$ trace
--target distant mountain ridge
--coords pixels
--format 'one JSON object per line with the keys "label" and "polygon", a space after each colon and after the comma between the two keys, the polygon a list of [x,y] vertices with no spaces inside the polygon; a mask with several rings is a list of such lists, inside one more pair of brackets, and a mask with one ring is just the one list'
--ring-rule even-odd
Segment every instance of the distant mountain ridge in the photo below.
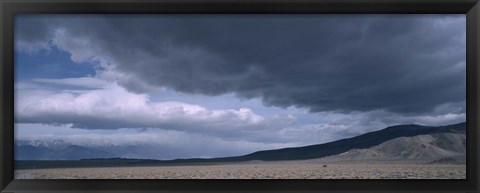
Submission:
{"label": "distant mountain ridge", "polygon": [[297,160],[312,159],[335,155],[346,152],[352,149],[364,149],[369,148],[395,138],[402,137],[408,137],[420,135],[427,135],[441,133],[456,133],[465,134],[466,130],[466,122],[445,126],[436,127],[415,125],[400,125],[388,127],[384,129],[349,138],[327,143],[301,147],[287,148],[272,150],[260,151],[243,156],[237,157],[240,160],[261,160],[266,161],[289,160]]}
{"label": "distant mountain ridge", "polygon": [[14,146],[15,158],[17,160],[75,160],[92,157],[110,157],[115,156],[111,153],[98,148],[86,147],[72,144],[59,140],[53,141],[16,141]]}
{"label": "distant mountain ridge", "polygon": [[[198,158],[186,159],[164,160],[138,159],[129,159],[129,164],[135,160],[139,164],[172,164],[195,163],[226,162],[233,162],[259,160],[266,161],[295,160],[299,160],[314,159],[337,155],[356,149],[368,149],[394,139],[399,140],[405,138],[423,135],[434,135],[447,133],[465,135],[466,131],[466,122],[462,123],[437,127],[414,125],[400,125],[388,127],[384,129],[349,138],[327,143],[315,145],[260,151],[241,156],[214,158]],[[63,154],[72,156],[63,156],[69,159],[73,158],[77,160],[84,159],[82,162],[87,162],[98,163],[98,158],[105,158],[120,157],[117,155],[111,155],[103,149],[94,149],[77,146],[69,146],[58,149],[47,148],[41,145],[34,145],[23,142],[19,142],[15,144],[15,157],[18,161],[20,156],[24,160],[41,160],[43,153],[47,155],[55,155],[57,160]],[[110,160],[116,164],[123,163],[121,159],[114,159]],[[25,163],[30,161],[25,161],[22,165],[30,165]],[[447,145],[439,143],[438,146]],[[69,166],[68,162],[62,162]],[[72,155],[72,152],[77,154]],[[35,162],[40,163],[41,161]]]}

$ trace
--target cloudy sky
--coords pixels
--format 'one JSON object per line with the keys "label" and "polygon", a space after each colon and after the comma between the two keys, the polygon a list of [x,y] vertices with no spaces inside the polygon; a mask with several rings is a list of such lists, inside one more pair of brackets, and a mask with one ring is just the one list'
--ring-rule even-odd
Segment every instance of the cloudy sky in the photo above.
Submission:
{"label": "cloudy sky", "polygon": [[81,145],[113,145],[146,144],[171,151],[159,152],[150,158],[168,159],[179,157],[209,157],[239,155],[259,150],[316,144],[353,136],[399,124],[446,125],[465,121],[466,77],[465,15],[109,15],[23,15],[16,17],[15,26],[15,136],[16,140],[62,140]]}

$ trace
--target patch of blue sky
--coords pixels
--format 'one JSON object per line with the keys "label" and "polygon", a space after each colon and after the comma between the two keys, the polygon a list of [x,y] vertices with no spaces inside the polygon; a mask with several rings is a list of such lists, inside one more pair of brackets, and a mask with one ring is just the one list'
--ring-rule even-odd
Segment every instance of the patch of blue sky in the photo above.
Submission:
{"label": "patch of blue sky", "polygon": [[40,78],[59,79],[63,78],[82,77],[93,76],[96,74],[95,69],[97,65],[94,63],[85,62],[81,63],[75,63],[70,58],[70,54],[55,47],[48,49],[43,49],[33,52],[28,52],[16,50],[15,53],[15,77],[16,81],[28,81],[32,79]]}

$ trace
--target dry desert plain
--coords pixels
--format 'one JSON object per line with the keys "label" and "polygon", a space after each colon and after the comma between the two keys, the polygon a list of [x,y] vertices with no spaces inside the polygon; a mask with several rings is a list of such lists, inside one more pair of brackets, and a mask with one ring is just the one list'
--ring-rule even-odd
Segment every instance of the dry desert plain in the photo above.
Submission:
{"label": "dry desert plain", "polygon": [[465,164],[433,164],[405,163],[328,163],[323,163],[312,161],[283,161],[267,162],[253,161],[251,162],[220,164],[196,165],[170,166],[128,167],[79,168],[40,169],[28,170],[16,170],[15,174],[15,178],[20,179],[466,179],[466,168]]}

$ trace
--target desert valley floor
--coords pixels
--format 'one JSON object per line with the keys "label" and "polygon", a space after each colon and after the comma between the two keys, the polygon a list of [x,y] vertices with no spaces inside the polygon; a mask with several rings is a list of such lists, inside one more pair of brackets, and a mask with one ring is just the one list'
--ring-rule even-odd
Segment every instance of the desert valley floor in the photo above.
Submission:
{"label": "desert valley floor", "polygon": [[430,164],[408,163],[323,163],[312,161],[278,161],[276,162],[254,162],[207,165],[167,166],[131,167],[76,168],[50,169],[17,170],[15,174],[15,178],[20,179],[466,179],[466,166],[463,164]]}

